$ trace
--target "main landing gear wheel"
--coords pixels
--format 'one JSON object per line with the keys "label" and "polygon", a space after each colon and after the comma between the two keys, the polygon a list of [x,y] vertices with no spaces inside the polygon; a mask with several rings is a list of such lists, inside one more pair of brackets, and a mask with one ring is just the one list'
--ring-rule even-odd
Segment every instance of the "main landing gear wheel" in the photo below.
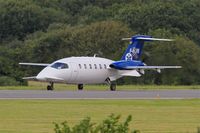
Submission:
{"label": "main landing gear wheel", "polygon": [[115,83],[111,83],[110,86],[110,90],[112,91],[116,91],[116,84]]}
{"label": "main landing gear wheel", "polygon": [[53,83],[54,82],[50,83],[51,84],[47,86],[47,90],[50,91],[54,90]]}
{"label": "main landing gear wheel", "polygon": [[112,91],[116,91],[116,83],[114,81],[114,83],[110,81],[110,78],[108,78],[104,81],[106,81],[109,86],[110,84],[110,90]]}
{"label": "main landing gear wheel", "polygon": [[83,84],[78,84],[78,90],[83,90]]}

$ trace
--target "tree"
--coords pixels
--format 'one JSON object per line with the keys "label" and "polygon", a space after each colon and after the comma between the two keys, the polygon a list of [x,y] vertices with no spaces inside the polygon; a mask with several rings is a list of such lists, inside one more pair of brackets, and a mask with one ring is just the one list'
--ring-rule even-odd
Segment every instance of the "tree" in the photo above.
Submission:
{"label": "tree", "polygon": [[200,48],[193,42],[187,38],[182,36],[178,36],[173,34],[166,30],[163,30],[159,29],[154,31],[153,32],[152,30],[150,34],[155,36],[158,37],[165,38],[163,37],[174,38],[175,40],[176,41],[167,43],[168,42],[153,42],[155,43],[150,46],[149,44],[146,48],[146,50],[150,52],[150,54],[151,54],[146,63],[149,65],[181,65],[183,68],[179,70],[163,70],[163,73],[160,75],[153,75],[155,76],[154,81],[156,81],[159,79],[162,84],[171,84],[169,83],[176,84],[188,84],[186,85],[193,84],[198,84],[200,80],[199,76],[200,72],[200,63],[198,58],[200,55]]}
{"label": "tree", "polygon": [[31,1],[23,0],[19,1],[13,0],[9,0],[5,1],[0,1],[0,15],[0,37],[2,42],[4,38],[5,39],[11,37],[16,37],[23,40],[26,35],[32,33],[39,30],[46,30],[51,23],[54,22],[63,22],[67,19],[67,15],[65,15],[62,11],[56,10],[52,8],[43,8],[35,4],[30,0]]}
{"label": "tree", "polygon": [[[47,33],[41,33],[39,32],[34,35],[29,37],[25,42],[23,51],[28,55],[29,55],[31,60],[37,62],[51,62],[57,59],[62,58],[69,56],[92,56],[95,54],[105,57],[115,59],[119,59],[121,56],[123,51],[121,49],[125,43],[122,43],[121,38],[128,36],[130,36],[127,27],[120,23],[112,21],[104,22],[99,22],[83,27],[72,27],[64,25],[60,28],[56,29],[49,29]],[[112,49],[109,48],[112,47]]]}
{"label": "tree", "polygon": [[111,114],[107,119],[103,120],[103,122],[97,125],[94,123],[92,123],[90,117],[88,117],[80,121],[80,123],[76,125],[71,128],[70,127],[66,121],[60,124],[54,123],[55,125],[55,130],[54,128],[55,133],[130,133],[140,133],[140,131],[138,130],[131,129],[131,132],[129,128],[129,124],[131,121],[133,116],[129,115],[124,122],[120,122],[120,115],[117,116],[113,114]]}

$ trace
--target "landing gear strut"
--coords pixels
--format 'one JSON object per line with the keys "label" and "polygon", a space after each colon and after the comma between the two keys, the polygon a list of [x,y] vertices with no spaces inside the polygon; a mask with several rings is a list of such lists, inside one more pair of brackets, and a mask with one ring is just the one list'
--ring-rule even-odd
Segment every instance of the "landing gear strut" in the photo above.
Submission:
{"label": "landing gear strut", "polygon": [[47,86],[47,90],[50,91],[52,91],[54,89],[53,85],[55,84],[52,82],[51,81],[50,85]]}
{"label": "landing gear strut", "polygon": [[110,84],[110,90],[112,91],[116,91],[116,83],[115,82],[111,82],[109,78],[107,78],[106,81],[109,86]]}
{"label": "landing gear strut", "polygon": [[78,84],[78,90],[83,90],[83,84]]}

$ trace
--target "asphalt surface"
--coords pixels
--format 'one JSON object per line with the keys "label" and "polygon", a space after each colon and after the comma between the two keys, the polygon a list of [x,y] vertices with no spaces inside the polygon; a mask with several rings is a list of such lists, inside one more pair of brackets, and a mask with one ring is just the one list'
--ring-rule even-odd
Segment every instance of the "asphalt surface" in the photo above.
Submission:
{"label": "asphalt surface", "polygon": [[117,91],[113,92],[109,91],[65,91],[59,91],[31,90],[0,90],[0,99],[187,99],[200,98],[200,90],[142,90],[124,91]]}

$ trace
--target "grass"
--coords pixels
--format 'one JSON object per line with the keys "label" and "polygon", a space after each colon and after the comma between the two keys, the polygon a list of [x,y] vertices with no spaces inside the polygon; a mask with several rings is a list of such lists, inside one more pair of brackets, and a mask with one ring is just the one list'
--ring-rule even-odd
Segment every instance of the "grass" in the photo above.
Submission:
{"label": "grass", "polygon": [[[180,86],[166,85],[119,85],[118,87],[117,85],[117,90],[150,90],[167,89],[200,89],[200,85],[183,86],[179,85]],[[49,83],[39,82],[30,81],[29,83],[28,81],[28,86],[0,86],[0,90],[46,90],[46,87],[48,84]],[[109,86],[107,85],[85,85],[84,88],[84,90],[108,90],[109,88]],[[57,84],[55,84],[55,89],[58,90],[77,90],[77,86],[75,85]]]}
{"label": "grass", "polygon": [[131,123],[131,127],[137,129],[141,130],[142,133],[193,133],[197,132],[197,127],[200,127],[200,99],[192,99],[190,100],[0,100],[0,133],[53,133],[54,126],[51,122],[62,122],[66,120],[72,125],[78,123],[82,119],[87,116],[91,117],[93,122],[100,122],[110,114],[113,113],[117,114],[121,114],[123,121],[130,113],[133,117],[133,121]]}

